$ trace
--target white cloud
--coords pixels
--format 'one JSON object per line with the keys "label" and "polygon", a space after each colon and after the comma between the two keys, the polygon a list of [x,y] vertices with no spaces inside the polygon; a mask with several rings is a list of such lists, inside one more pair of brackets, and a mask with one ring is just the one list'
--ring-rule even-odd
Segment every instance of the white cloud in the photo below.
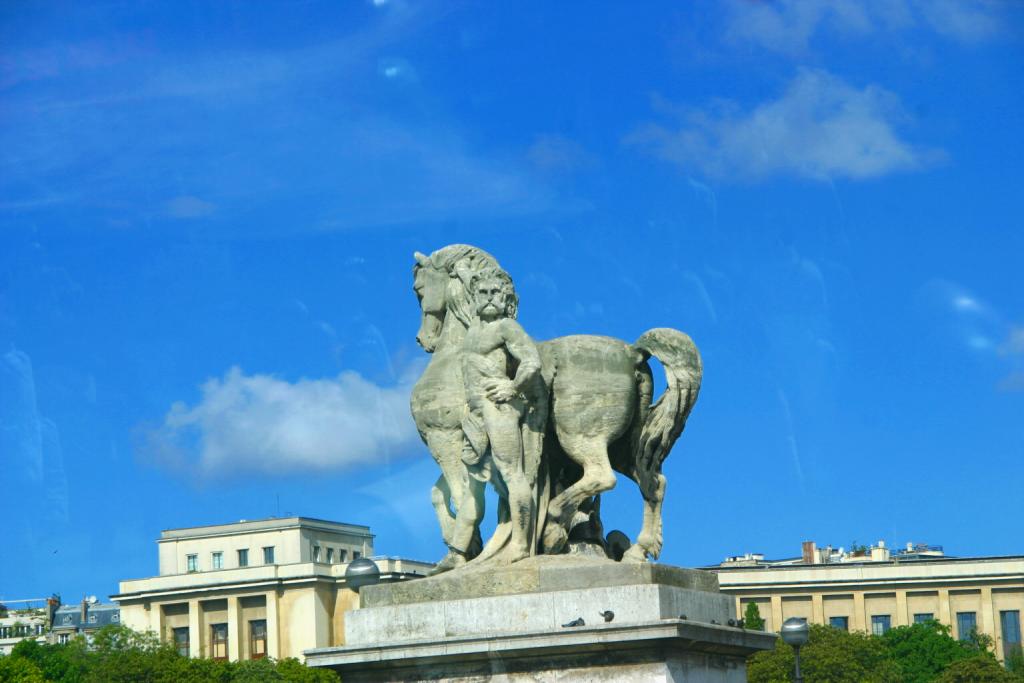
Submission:
{"label": "white cloud", "polygon": [[725,35],[730,42],[752,44],[768,50],[789,54],[797,54],[806,50],[815,38],[824,33],[850,38],[885,31],[896,32],[911,29],[928,29],[946,37],[964,42],[977,42],[997,34],[1000,27],[999,9],[990,2],[971,0],[778,0],[774,2],[757,2],[750,0],[730,0],[727,5],[728,13]]}
{"label": "white cloud", "polygon": [[159,428],[147,432],[141,445],[144,457],[175,469],[196,471],[204,477],[229,475],[235,472],[274,474],[299,470],[340,470],[379,465],[391,457],[402,454],[419,440],[409,411],[409,397],[416,373],[410,373],[394,387],[381,387],[350,371],[331,379],[302,380],[292,383],[267,375],[246,375],[237,367],[228,371],[222,379],[212,378],[201,387],[201,399],[194,407],[175,402]]}
{"label": "white cloud", "polygon": [[778,99],[761,104],[746,113],[729,101],[704,109],[684,112],[682,126],[670,128],[656,123],[643,126],[627,137],[626,142],[641,145],[660,157],[718,178],[744,177],[753,178],[777,174],[787,174],[823,180],[841,177],[863,179],[916,168],[940,156],[938,152],[916,149],[899,137],[894,127],[906,118],[895,95],[874,84],[859,89],[822,70],[801,70]]}

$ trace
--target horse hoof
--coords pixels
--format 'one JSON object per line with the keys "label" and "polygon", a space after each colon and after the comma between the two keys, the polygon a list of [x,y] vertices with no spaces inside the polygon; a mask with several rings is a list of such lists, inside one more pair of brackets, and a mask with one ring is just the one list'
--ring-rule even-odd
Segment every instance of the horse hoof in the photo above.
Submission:
{"label": "horse hoof", "polygon": [[563,549],[568,539],[568,535],[564,529],[558,526],[550,526],[545,529],[543,536],[543,545],[545,554],[557,554]]}
{"label": "horse hoof", "polygon": [[647,561],[647,554],[643,547],[634,544],[625,552],[622,558],[622,562],[642,563]]}

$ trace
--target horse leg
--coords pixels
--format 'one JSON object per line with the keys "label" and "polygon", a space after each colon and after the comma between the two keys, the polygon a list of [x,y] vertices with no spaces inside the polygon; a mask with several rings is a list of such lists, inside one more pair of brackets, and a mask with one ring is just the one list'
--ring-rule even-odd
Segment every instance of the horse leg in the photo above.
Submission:
{"label": "horse leg", "polygon": [[461,502],[467,496],[468,478],[461,458],[462,448],[462,436],[460,431],[446,430],[433,430],[427,432],[426,437],[428,448],[441,470],[441,474],[431,490],[431,499],[439,524],[444,542],[450,544],[454,530],[456,518]]}
{"label": "horse leg", "polygon": [[567,542],[571,523],[580,506],[586,499],[612,489],[616,483],[616,478],[610,464],[607,449],[607,441],[602,437],[592,437],[560,435],[560,443],[567,456],[583,468],[580,479],[567,488],[550,502],[548,508],[548,517],[543,536],[544,553],[551,554],[560,552]]}
{"label": "horse leg", "polygon": [[641,478],[634,474],[630,476],[639,484],[645,502],[643,514],[643,525],[636,541],[626,552],[623,557],[623,561],[632,562],[645,562],[649,554],[654,560],[659,557],[663,545],[662,524],[662,508],[666,486],[666,478],[660,473],[656,473],[653,477]]}

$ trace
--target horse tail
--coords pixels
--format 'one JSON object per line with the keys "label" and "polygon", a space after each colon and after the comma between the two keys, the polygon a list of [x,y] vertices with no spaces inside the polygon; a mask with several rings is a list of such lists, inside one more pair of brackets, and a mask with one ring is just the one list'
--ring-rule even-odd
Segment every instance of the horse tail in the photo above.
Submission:
{"label": "horse tail", "polygon": [[666,372],[667,388],[643,418],[643,423],[636,443],[634,455],[635,471],[642,479],[650,479],[661,472],[662,464],[684,428],[688,416],[697,400],[702,378],[702,362],[697,348],[688,335],[670,328],[657,328],[645,332],[634,345],[644,356],[644,361],[652,355],[660,361]]}

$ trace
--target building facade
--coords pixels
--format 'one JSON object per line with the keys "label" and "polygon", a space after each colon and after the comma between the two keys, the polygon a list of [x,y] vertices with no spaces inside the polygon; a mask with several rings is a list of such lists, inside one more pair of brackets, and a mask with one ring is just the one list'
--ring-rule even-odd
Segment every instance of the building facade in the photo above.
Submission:
{"label": "building facade", "polygon": [[65,644],[75,637],[82,636],[89,642],[93,633],[105,626],[120,624],[120,612],[118,605],[99,603],[95,597],[84,599],[79,605],[61,605],[53,612],[51,628],[47,638],[49,643]]}
{"label": "building facade", "polygon": [[719,566],[706,568],[718,573],[721,590],[735,596],[738,613],[742,615],[751,601],[756,604],[767,630],[778,630],[784,620],[793,617],[840,628],[882,634],[890,628],[933,619],[951,627],[953,637],[967,640],[974,629],[993,638],[997,656],[1003,660],[1012,649],[1021,647],[1021,616],[1024,611],[1024,556],[958,558],[945,556],[939,547],[910,545],[893,554],[882,542],[869,548],[842,549],[820,548],[806,541],[800,558],[770,561],[757,554],[729,558]]}
{"label": "building facade", "polygon": [[23,640],[32,639],[42,642],[46,642],[46,635],[49,629],[49,615],[45,608],[8,609],[0,605],[0,655],[9,655],[17,643]]}
{"label": "building facade", "polygon": [[[233,660],[296,657],[301,659],[304,650],[343,644],[344,612],[359,605],[357,594],[346,587],[345,572],[350,562],[373,554],[373,537],[368,527],[301,517],[288,517],[163,531],[158,541],[159,576],[122,582],[114,600],[120,605],[122,623],[140,631],[152,630],[187,656]],[[381,581],[394,581],[425,575],[433,565],[401,559],[374,558],[381,571]]]}

